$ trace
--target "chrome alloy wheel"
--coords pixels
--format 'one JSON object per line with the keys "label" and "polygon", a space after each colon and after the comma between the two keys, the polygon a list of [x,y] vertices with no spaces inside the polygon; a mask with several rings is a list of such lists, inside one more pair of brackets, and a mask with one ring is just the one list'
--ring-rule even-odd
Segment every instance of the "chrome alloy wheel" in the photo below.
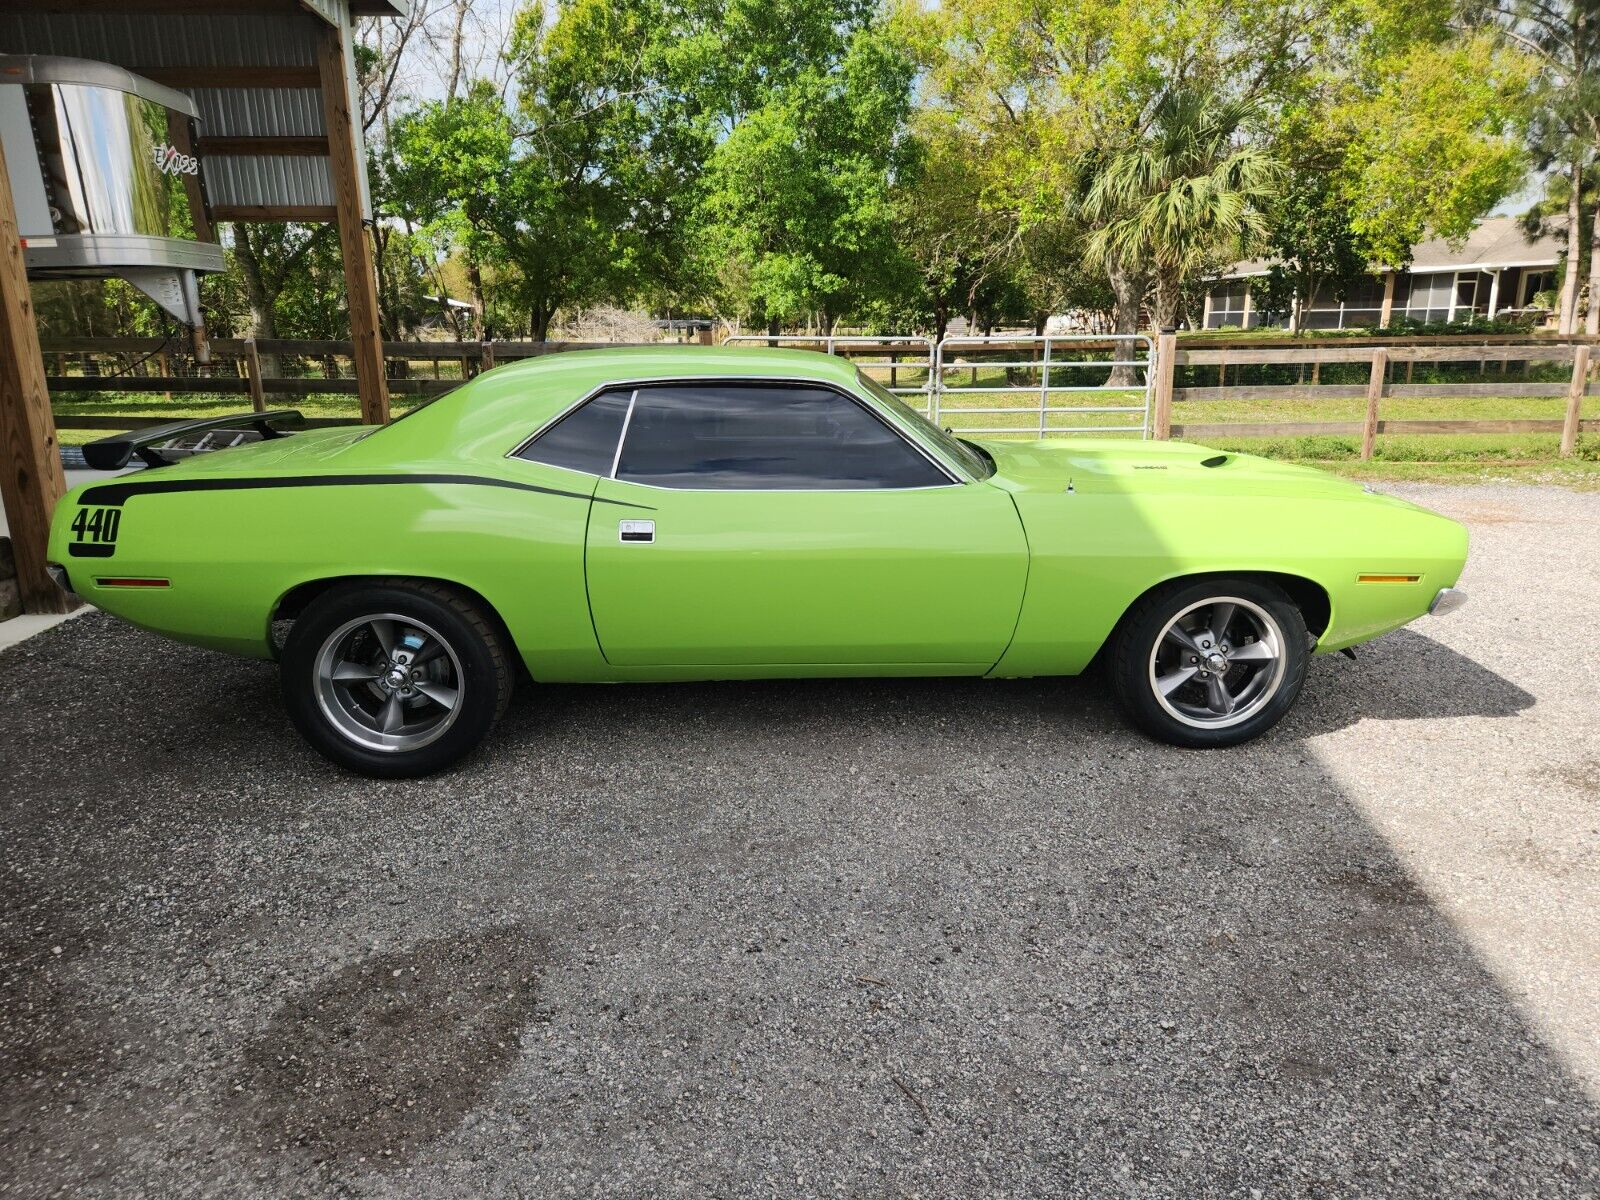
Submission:
{"label": "chrome alloy wheel", "polygon": [[1176,719],[1196,728],[1218,729],[1237,725],[1258,713],[1278,691],[1286,670],[1283,632],[1271,615],[1256,603],[1237,597],[1224,596],[1203,600],[1184,609],[1166,624],[1149,654],[1149,681],[1158,704]]}
{"label": "chrome alloy wheel", "polygon": [[434,742],[453,724],[460,709],[462,670],[458,655],[434,629],[412,618],[393,613],[378,613],[349,620],[330,634],[319,649],[314,667],[316,697],[322,713],[345,738],[369,749],[394,752],[412,751]]}

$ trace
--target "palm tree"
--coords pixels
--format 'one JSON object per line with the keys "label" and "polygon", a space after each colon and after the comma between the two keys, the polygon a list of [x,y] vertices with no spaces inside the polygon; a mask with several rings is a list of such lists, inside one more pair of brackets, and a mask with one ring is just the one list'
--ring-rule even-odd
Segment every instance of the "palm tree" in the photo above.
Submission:
{"label": "palm tree", "polygon": [[1266,151],[1244,140],[1244,130],[1256,114],[1253,104],[1229,100],[1201,87],[1187,86],[1168,91],[1158,102],[1141,132],[1101,157],[1084,194],[1083,212],[1093,229],[1087,240],[1087,257],[1115,279],[1120,274],[1146,274],[1153,290],[1153,315],[1158,329],[1175,326],[1183,285],[1222,251],[1242,258],[1264,233],[1263,205],[1274,193],[1280,167]]}

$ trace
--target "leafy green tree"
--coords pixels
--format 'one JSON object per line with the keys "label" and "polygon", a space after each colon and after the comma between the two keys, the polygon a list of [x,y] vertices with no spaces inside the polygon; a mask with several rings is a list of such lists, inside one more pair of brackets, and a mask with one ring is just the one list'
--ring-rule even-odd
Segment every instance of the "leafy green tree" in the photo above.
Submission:
{"label": "leafy green tree", "polygon": [[985,198],[985,174],[980,167],[986,151],[979,136],[949,115],[935,112],[916,115],[904,144],[905,160],[892,193],[897,248],[916,280],[921,315],[931,318],[934,338],[941,338],[952,315],[975,307],[985,285],[1011,270],[1020,238],[1019,221],[1005,206],[993,207]]}
{"label": "leafy green tree", "polygon": [[1265,248],[1272,263],[1265,278],[1252,289],[1258,310],[1292,319],[1320,293],[1342,299],[1369,274],[1368,259],[1350,222],[1350,212],[1339,173],[1342,148],[1324,146],[1309,135],[1283,142],[1298,149],[1296,159],[1288,166],[1277,193],[1267,204]]}
{"label": "leafy green tree", "polygon": [[[702,245],[714,247],[722,295],[775,333],[782,324],[815,312],[826,330],[841,316],[876,299],[896,257],[893,183],[908,155],[897,134],[909,109],[913,63],[858,3],[840,5],[810,5],[801,21],[814,59],[799,61],[775,44],[769,47],[784,63],[771,72],[748,50],[736,59],[742,71],[723,70],[723,118],[729,130],[706,161],[698,237]],[[735,18],[718,27],[719,42],[738,42],[742,24]]]}
{"label": "leafy green tree", "polygon": [[1429,236],[1463,239],[1486,213],[1517,189],[1525,175],[1528,157],[1517,135],[1516,118],[1526,101],[1529,79],[1526,60],[1500,51],[1486,35],[1460,37],[1447,27],[1425,31],[1399,47],[1390,47],[1375,33],[1369,40],[1372,53],[1358,61],[1354,77],[1336,79],[1327,91],[1325,116],[1345,145],[1340,175],[1352,231],[1373,263],[1398,269],[1409,261],[1412,247]]}

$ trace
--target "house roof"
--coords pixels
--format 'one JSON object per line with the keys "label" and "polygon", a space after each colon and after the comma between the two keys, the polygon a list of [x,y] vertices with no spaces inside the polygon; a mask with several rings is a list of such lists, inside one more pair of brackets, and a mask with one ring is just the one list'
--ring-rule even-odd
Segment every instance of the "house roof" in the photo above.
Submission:
{"label": "house roof", "polygon": [[[1413,273],[1478,268],[1483,270],[1527,266],[1551,266],[1558,263],[1563,240],[1560,235],[1548,232],[1529,238],[1517,217],[1501,216],[1486,218],[1458,245],[1441,238],[1428,239],[1414,247],[1408,270]],[[1253,259],[1234,264],[1218,277],[1229,278],[1265,274],[1271,260]]]}

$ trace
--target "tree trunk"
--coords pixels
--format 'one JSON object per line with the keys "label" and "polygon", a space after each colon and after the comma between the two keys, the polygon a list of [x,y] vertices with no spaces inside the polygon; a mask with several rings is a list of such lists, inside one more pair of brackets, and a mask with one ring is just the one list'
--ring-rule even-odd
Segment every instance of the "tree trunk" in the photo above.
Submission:
{"label": "tree trunk", "polygon": [[1600,335],[1600,204],[1597,204],[1592,221],[1590,238],[1587,307],[1584,326],[1586,334],[1591,336]]}
{"label": "tree trunk", "polygon": [[535,304],[530,311],[530,335],[533,341],[541,343],[546,342],[549,327],[554,315],[555,305],[541,302]]}
{"label": "tree trunk", "polygon": [[1033,315],[1033,327],[1035,336],[1043,336],[1046,330],[1049,314],[1043,311],[1036,311]]}
{"label": "tree trunk", "polygon": [[1176,328],[1181,297],[1180,289],[1177,281],[1171,278],[1158,276],[1153,295],[1153,315],[1154,323],[1158,331],[1163,331]]}
{"label": "tree trunk", "polygon": [[[1121,262],[1115,262],[1106,269],[1115,300],[1113,312],[1113,333],[1118,334],[1133,334],[1137,332],[1140,308],[1146,289],[1146,281],[1143,275],[1127,268]],[[1133,366],[1112,367],[1105,386],[1126,388],[1140,385]],[[1134,357],[1133,350],[1136,344],[1131,341],[1114,343],[1115,358],[1126,359]]]}
{"label": "tree trunk", "polygon": [[[251,327],[249,336],[258,340],[276,338],[275,309],[276,296],[267,283],[262,270],[258,251],[251,242],[247,224],[236,222],[234,226],[235,242],[235,256],[240,266],[251,314]],[[263,378],[276,378],[282,375],[281,364],[277,355],[262,352],[259,356]]]}
{"label": "tree trunk", "polygon": [[768,336],[772,338],[779,337],[781,330],[781,322],[779,317],[775,315],[768,317],[766,324]]}
{"label": "tree trunk", "polygon": [[941,299],[936,299],[933,304],[934,314],[934,324],[933,339],[935,343],[942,342],[944,338],[949,319],[949,313],[948,304]]}
{"label": "tree trunk", "polygon": [[467,269],[469,284],[472,291],[474,301],[478,307],[481,340],[488,341],[492,340],[492,332],[489,320],[489,312],[485,298],[481,266],[473,261],[469,260]]}
{"label": "tree trunk", "polygon": [[1567,208],[1567,240],[1564,279],[1561,293],[1558,331],[1569,336],[1576,331],[1576,305],[1581,252],[1580,208],[1582,176],[1581,161],[1574,160],[1569,169],[1570,193]]}
{"label": "tree trunk", "polygon": [[450,64],[446,94],[447,101],[455,101],[462,75],[462,51],[465,19],[469,6],[469,0],[456,0],[455,6],[454,23],[450,45]]}

